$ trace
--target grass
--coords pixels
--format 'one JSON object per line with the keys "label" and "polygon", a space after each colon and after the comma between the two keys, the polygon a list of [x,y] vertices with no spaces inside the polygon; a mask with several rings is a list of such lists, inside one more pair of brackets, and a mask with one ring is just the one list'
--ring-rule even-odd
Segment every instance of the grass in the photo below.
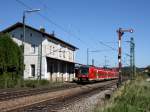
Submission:
{"label": "grass", "polygon": [[132,81],[126,83],[116,92],[112,98],[107,104],[105,107],[101,108],[100,107],[96,108],[95,112],[150,112],[150,82],[146,81],[145,78],[141,77],[139,77]]}
{"label": "grass", "polygon": [[62,82],[51,82],[47,80],[44,79],[40,80],[30,80],[32,79],[28,80],[24,80],[20,77],[16,77],[12,78],[12,74],[6,73],[2,75],[0,75],[0,89],[15,88],[27,88],[25,87],[31,88],[35,88],[43,86],[48,86],[52,87],[54,86],[58,86],[62,84]]}

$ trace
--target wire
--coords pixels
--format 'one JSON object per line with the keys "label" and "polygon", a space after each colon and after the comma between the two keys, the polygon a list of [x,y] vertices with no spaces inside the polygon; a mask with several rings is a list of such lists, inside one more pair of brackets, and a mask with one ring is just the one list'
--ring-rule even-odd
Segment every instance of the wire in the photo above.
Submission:
{"label": "wire", "polygon": [[106,44],[101,41],[99,41],[100,44],[113,50],[114,51],[118,51],[118,50]]}
{"label": "wire", "polygon": [[[110,46],[106,44],[101,41],[99,41],[100,44],[113,50],[113,51],[117,51],[118,53],[118,50],[117,49]],[[127,56],[130,56],[130,54],[124,52],[123,54]]]}
{"label": "wire", "polygon": [[[86,47],[90,45],[84,41],[74,34],[70,32],[64,28],[60,25],[55,22],[46,16],[45,16],[39,12],[36,12],[37,14],[48,22],[52,24],[66,33],[71,36],[77,37],[75,38],[78,39],[82,44],[83,45],[87,46]],[[117,51],[118,53],[118,50],[117,49],[110,46],[101,41],[98,41],[99,43],[100,44],[113,50],[113,51]],[[32,9],[32,8],[20,0],[16,0],[18,3],[27,8]],[[99,50],[94,50],[96,51],[91,51],[94,52],[103,52]],[[127,53],[123,53],[127,56],[131,56]],[[108,43],[117,43],[115,42],[105,42]]]}
{"label": "wire", "polygon": [[[71,36],[77,37],[75,38],[77,39],[83,44],[87,47],[88,46],[90,45],[86,43],[84,43],[86,42],[82,40],[74,34],[70,32],[64,28],[60,25],[55,22],[47,17],[47,16],[42,15],[40,12],[36,12],[37,14],[48,22],[52,24],[66,33]],[[32,9],[32,8],[23,2],[19,0],[15,0],[22,5],[27,8]]]}
{"label": "wire", "polygon": [[[85,44],[85,41],[81,40],[77,35],[73,33],[68,30],[64,29],[63,27],[51,20],[49,21],[53,22],[52,25],[54,23],[55,26],[60,27],[60,29],[64,31],[66,33],[77,38],[77,39],[86,45],[86,47],[89,46],[89,43],[86,42]],[[45,5],[44,1],[40,0],[44,3],[42,3],[44,7],[45,6],[47,7],[51,10],[54,10],[52,8],[47,6],[48,5]],[[50,19],[47,17],[45,18],[44,16],[45,19]],[[93,43],[92,46],[93,48]],[[38,11],[38,13],[39,13],[39,12]],[[43,15],[42,14],[42,16],[43,16]]]}
{"label": "wire", "polygon": [[103,50],[92,50],[87,52],[95,52],[93,53],[101,52],[105,52],[110,50],[107,49]]}

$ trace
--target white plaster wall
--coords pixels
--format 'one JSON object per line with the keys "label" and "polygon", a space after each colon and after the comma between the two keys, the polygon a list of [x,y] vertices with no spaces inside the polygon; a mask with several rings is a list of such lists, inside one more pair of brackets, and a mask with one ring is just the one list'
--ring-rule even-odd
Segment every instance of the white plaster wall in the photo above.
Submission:
{"label": "white plaster wall", "polygon": [[[49,57],[54,58],[71,62],[75,62],[74,57],[74,51],[70,48],[62,43],[56,42],[56,41],[52,39],[48,39],[48,37],[42,37],[44,36],[40,33],[30,29],[26,28],[25,36],[25,40],[24,45],[25,45],[24,52],[24,61],[25,65],[24,78],[26,79],[30,77],[31,77],[31,64],[35,64],[35,76],[38,76],[37,75],[38,60],[38,52],[42,42],[42,78],[46,79],[50,79],[50,75],[51,74],[47,73],[47,66],[46,57]],[[22,41],[21,34],[23,38],[23,32],[22,28],[17,28],[10,32],[10,34],[14,36],[13,39],[19,46],[22,45]],[[35,48],[35,52],[32,52],[32,48],[31,46],[33,43],[36,47]],[[67,78],[68,76],[67,72],[66,74],[63,75]],[[62,55],[64,55],[63,52],[65,53],[65,57]],[[59,73],[55,73],[58,75],[59,77]],[[31,35],[32,33],[32,37]],[[36,78],[38,77],[34,77]]]}
{"label": "white plaster wall", "polygon": [[[74,57],[74,51],[72,51],[69,47],[65,46],[65,47],[60,44],[62,43],[56,43],[58,44],[54,43],[53,42],[53,41],[46,39],[45,39],[42,44],[43,48],[43,55],[49,57],[58,59],[67,61],[71,62],[75,62]],[[63,52],[64,54],[65,52],[65,58],[64,56]]]}
{"label": "white plaster wall", "polygon": [[[31,77],[32,77],[31,74],[31,64],[34,64],[35,66],[35,79],[37,76],[37,71],[38,67],[37,69],[38,61],[38,54],[39,46],[40,46],[42,42],[42,38],[44,40],[43,36],[39,33],[27,28],[26,27],[25,34],[24,50],[24,60],[25,66],[24,77],[25,79]],[[18,28],[16,29],[9,33],[15,37],[12,37],[15,42],[19,45],[22,45],[22,41],[21,34],[23,38],[23,32],[22,28]],[[35,52],[33,52],[31,45],[35,45],[36,46],[35,48]]]}

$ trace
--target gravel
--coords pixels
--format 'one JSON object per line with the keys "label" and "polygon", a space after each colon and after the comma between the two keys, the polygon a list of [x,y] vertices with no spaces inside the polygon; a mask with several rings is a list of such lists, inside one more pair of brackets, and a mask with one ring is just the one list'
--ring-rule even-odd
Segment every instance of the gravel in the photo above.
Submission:
{"label": "gravel", "polygon": [[104,101],[105,95],[105,94],[109,93],[113,93],[111,92],[114,91],[117,87],[115,86],[111,88],[108,89],[110,90],[106,90],[100,91],[90,96],[84,97],[82,98],[78,101],[72,102],[69,106],[65,107],[62,107],[64,108],[58,111],[59,112],[93,112],[97,104],[99,104],[99,103]]}
{"label": "gravel", "polygon": [[[84,91],[85,92],[92,91],[97,88],[111,82],[107,82],[105,83],[91,85],[87,85],[82,87],[72,88],[65,90],[54,92],[47,93],[36,95],[20,98],[15,99],[7,101],[4,101],[0,102],[0,112],[9,111],[7,110],[18,108],[25,106],[27,106],[36,103],[44,101],[49,99],[60,98],[67,96],[69,97],[70,96],[80,94]],[[99,101],[103,98],[104,98],[106,92],[111,91],[109,90],[104,90],[106,91],[99,90],[99,92],[95,92],[95,94],[85,95],[83,96],[85,97],[81,97],[80,100],[72,100],[70,104],[65,105],[62,105],[63,109],[61,108],[58,109],[58,112],[91,112],[94,108],[98,101]],[[40,112],[46,112],[49,110],[45,109]],[[63,104],[62,101],[61,103]],[[65,104],[65,102],[63,103]]]}

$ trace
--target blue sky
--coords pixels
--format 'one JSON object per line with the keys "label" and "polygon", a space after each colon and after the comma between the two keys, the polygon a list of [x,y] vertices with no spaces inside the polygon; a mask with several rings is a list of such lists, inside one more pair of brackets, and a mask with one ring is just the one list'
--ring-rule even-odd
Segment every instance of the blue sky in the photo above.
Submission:
{"label": "blue sky", "polygon": [[[130,40],[130,37],[134,37],[136,46],[135,51],[135,56],[136,66],[141,67],[146,66],[150,64],[150,60],[149,58],[150,54],[149,50],[150,46],[150,40],[149,36],[150,28],[150,0],[20,0],[29,6],[33,8],[39,8],[41,9],[40,13],[48,18],[58,25],[63,26],[63,30],[59,27],[48,21],[43,18],[36,13],[28,14],[26,17],[26,23],[36,28],[44,27],[48,33],[55,31],[56,36],[78,47],[80,49],[76,53],[76,62],[86,64],[86,51],[88,47],[90,51],[91,50],[101,50],[101,52],[93,53],[89,53],[90,57],[89,62],[91,63],[92,58],[94,59],[97,66],[103,66],[105,62],[105,56],[106,58],[106,63],[111,66],[117,66],[117,52],[113,51],[109,48],[100,44],[99,41],[103,41],[104,43],[109,45],[117,49],[117,35],[116,31],[119,27],[127,29],[132,28],[134,29],[134,33],[127,33],[123,35],[123,41]],[[11,25],[19,21],[22,22],[22,14],[24,9],[28,9],[19,3],[15,0],[0,0],[0,31]],[[123,53],[129,53],[129,43],[123,42]],[[129,57],[123,54],[123,66],[129,65]]]}

